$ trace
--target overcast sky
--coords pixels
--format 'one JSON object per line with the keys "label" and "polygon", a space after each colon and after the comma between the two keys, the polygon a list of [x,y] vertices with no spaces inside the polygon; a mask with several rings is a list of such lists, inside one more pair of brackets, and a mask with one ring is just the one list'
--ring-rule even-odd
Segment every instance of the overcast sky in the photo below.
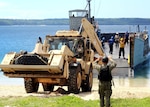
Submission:
{"label": "overcast sky", "polygon": [[[0,0],[0,19],[4,18],[15,19],[39,19],[58,18],[68,18],[68,12],[69,10],[78,9],[84,9],[87,3],[87,1],[85,0]],[[95,18],[150,18],[150,0],[93,0],[91,1],[91,5],[92,11],[91,9],[92,17],[94,14]]]}

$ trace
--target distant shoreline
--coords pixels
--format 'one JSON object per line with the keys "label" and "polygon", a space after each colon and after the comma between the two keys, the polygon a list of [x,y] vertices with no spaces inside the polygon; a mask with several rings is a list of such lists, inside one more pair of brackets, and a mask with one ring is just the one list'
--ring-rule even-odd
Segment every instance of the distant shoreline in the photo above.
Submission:
{"label": "distant shoreline", "polygon": [[[69,25],[69,19],[67,18],[60,18],[56,19],[0,19],[0,25]],[[150,25],[150,18],[96,18],[95,20],[101,25]]]}

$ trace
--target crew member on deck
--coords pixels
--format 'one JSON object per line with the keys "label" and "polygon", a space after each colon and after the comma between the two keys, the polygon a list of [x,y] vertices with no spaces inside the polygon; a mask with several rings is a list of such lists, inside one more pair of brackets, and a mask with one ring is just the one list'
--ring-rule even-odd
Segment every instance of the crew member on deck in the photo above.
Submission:
{"label": "crew member on deck", "polygon": [[124,38],[121,38],[119,42],[119,59],[120,57],[122,52],[123,56],[124,60],[125,59],[125,55],[124,57],[125,53],[125,49],[124,51],[125,43]]}

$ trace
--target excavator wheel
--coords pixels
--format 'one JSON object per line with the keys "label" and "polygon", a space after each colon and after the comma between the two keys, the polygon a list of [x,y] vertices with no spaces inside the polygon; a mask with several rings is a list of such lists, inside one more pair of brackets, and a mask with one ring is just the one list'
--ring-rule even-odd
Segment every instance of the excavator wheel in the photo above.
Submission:
{"label": "excavator wheel", "polygon": [[38,91],[39,83],[34,80],[36,79],[30,78],[26,78],[24,79],[25,89],[27,93],[37,92]]}
{"label": "excavator wheel", "polygon": [[68,70],[70,70],[69,78],[69,82],[68,91],[71,93],[78,94],[80,92],[81,82],[81,70],[80,66],[76,67],[73,67],[72,69],[72,67]]}
{"label": "excavator wheel", "polygon": [[91,92],[92,87],[93,83],[93,76],[92,67],[90,67],[89,72],[90,73],[86,76],[86,80],[82,81],[82,86],[81,84],[82,90],[82,92],[89,92],[87,91]]}
{"label": "excavator wheel", "polygon": [[43,89],[45,91],[51,91],[52,92],[54,88],[54,85],[53,85],[46,83],[42,83]]}

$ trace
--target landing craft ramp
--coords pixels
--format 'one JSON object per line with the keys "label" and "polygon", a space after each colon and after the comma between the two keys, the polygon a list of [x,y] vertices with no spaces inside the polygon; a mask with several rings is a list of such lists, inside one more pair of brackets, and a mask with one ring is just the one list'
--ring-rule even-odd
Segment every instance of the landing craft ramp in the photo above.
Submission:
{"label": "landing craft ramp", "polygon": [[[109,47],[107,42],[106,41],[104,50],[107,56],[112,56],[112,57],[117,64],[116,68],[113,69],[112,74],[114,76],[129,77],[134,75],[133,71],[131,71],[131,69],[128,63],[129,48],[129,44],[127,45],[126,43],[125,48],[125,56],[126,60],[125,58],[124,60],[122,56],[119,60],[119,47],[116,48],[114,43],[113,50],[113,54],[110,54],[109,51]],[[94,77],[97,77],[97,72],[98,71],[94,70],[94,75],[95,73]]]}

